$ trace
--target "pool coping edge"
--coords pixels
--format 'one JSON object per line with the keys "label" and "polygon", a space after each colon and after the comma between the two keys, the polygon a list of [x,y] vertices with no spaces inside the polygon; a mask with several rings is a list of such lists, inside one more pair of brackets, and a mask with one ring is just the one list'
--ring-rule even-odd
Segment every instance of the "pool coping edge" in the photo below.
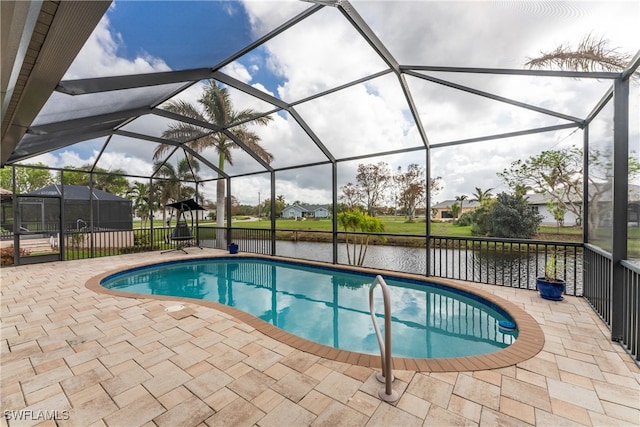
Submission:
{"label": "pool coping edge", "polygon": [[[497,369],[515,365],[533,357],[542,350],[545,342],[544,334],[538,322],[521,308],[509,301],[460,281],[401,272],[335,264],[277,256],[241,253],[232,255],[220,254],[195,255],[184,259],[172,258],[166,262],[202,259],[239,257],[246,258],[261,258],[269,260],[291,262],[324,268],[338,269],[370,274],[391,275],[396,277],[443,285],[476,295],[498,306],[512,317],[518,325],[518,339],[511,345],[503,349],[483,355],[454,358],[415,358],[393,357],[392,364],[395,369],[410,370],[420,372],[459,372]],[[155,261],[131,265],[107,271],[92,277],[85,283],[85,287],[93,292],[120,297],[140,299],[172,301],[209,307],[229,315],[269,337],[299,350],[327,359],[375,369],[381,367],[380,358],[376,355],[372,355],[339,349],[310,341],[290,333],[241,310],[220,303],[183,297],[144,294],[125,292],[105,288],[99,284],[104,278],[122,271],[163,263]]]}

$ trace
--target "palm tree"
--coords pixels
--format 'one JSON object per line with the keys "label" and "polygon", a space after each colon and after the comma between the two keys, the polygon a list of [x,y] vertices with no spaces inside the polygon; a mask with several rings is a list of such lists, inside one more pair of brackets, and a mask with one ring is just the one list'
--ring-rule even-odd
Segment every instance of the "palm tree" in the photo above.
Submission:
{"label": "palm tree", "polygon": [[149,185],[138,181],[135,181],[127,193],[127,197],[132,201],[132,205],[135,215],[141,218],[141,224],[140,228],[145,228],[146,219],[150,217],[149,189]]}
{"label": "palm tree", "polygon": [[162,221],[163,227],[166,223],[166,211],[165,206],[171,201],[177,199],[179,192],[180,182],[175,167],[169,163],[156,162],[154,165],[154,170],[156,170],[156,175],[161,178],[158,185],[160,189],[159,192],[159,202],[162,207]]}
{"label": "palm tree", "polygon": [[454,202],[451,206],[450,210],[453,218],[456,219],[458,218],[461,212],[461,206],[458,202]]}
{"label": "palm tree", "polygon": [[460,196],[456,196],[456,201],[459,202],[460,202],[460,214],[464,213],[463,212],[463,201],[467,199],[469,197],[466,195],[458,195]]}
{"label": "palm tree", "polygon": [[[385,231],[384,223],[378,218],[369,215],[357,209],[353,209],[338,214],[338,223],[342,226],[345,231],[345,240],[348,263],[351,265],[363,266],[371,235],[370,233],[381,233]],[[349,232],[355,233],[352,237],[352,253],[350,252],[349,243]],[[379,236],[381,240],[385,240],[385,236]]]}
{"label": "palm tree", "polygon": [[492,197],[492,193],[490,192],[494,189],[492,188],[488,188],[490,189],[483,190],[479,187],[475,187],[475,192],[472,194],[473,198],[471,201],[477,201],[481,205],[483,201],[487,200]]}
{"label": "palm tree", "polygon": [[[195,160],[189,160],[185,157],[179,161],[176,168],[170,163],[166,162],[162,163],[157,161],[154,165],[154,169],[159,177],[164,178],[160,184],[160,203],[163,207],[163,224],[166,222],[166,211],[164,207],[169,203],[194,197],[196,189],[182,184],[185,181],[197,181],[200,179],[197,173],[200,169],[199,163]],[[170,225],[170,221],[173,215],[173,211],[169,221],[168,225]]]}
{"label": "palm tree", "polygon": [[[211,80],[205,85],[202,95],[198,100],[198,105],[194,105],[184,101],[171,101],[165,106],[168,111],[226,129],[237,123],[243,123],[233,128],[233,135],[268,164],[273,160],[272,154],[268,152],[259,144],[260,140],[259,136],[247,128],[247,123],[254,123],[260,125],[265,125],[273,119],[267,116],[258,117],[258,113],[250,109],[235,111],[227,89],[219,87],[215,81]],[[163,137],[176,141],[186,141],[185,145],[199,153],[208,148],[214,148],[218,154],[218,169],[224,172],[225,162],[233,165],[232,154],[231,150],[239,147],[235,142],[222,132],[213,132],[209,129],[192,124],[182,122],[169,126],[163,133]],[[217,181],[216,196],[217,226],[224,227],[225,215],[225,181],[220,174]],[[154,152],[154,159],[158,159],[172,149],[172,145],[160,144]]]}

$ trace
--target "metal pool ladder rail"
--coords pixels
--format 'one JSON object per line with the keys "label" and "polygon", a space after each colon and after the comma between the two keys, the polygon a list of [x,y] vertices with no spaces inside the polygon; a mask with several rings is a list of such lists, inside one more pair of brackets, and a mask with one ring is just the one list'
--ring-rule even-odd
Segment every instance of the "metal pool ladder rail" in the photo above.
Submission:
{"label": "metal pool ladder rail", "polygon": [[[379,391],[379,397],[386,402],[395,402],[399,397],[396,391],[392,390],[392,382],[394,379],[392,371],[391,329],[390,300],[390,294],[389,289],[381,275],[377,275],[369,290],[369,300],[370,312],[380,349],[382,371],[376,374],[378,381],[385,383],[385,388]],[[384,321],[385,337],[383,341],[381,334],[375,315],[375,311],[373,293],[377,285],[380,285],[383,294],[384,312]]]}

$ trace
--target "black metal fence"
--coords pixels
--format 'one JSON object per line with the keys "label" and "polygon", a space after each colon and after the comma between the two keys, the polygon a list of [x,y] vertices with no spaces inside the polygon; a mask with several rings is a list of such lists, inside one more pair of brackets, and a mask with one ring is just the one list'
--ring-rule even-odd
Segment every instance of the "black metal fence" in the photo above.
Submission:
{"label": "black metal fence", "polygon": [[636,361],[640,361],[640,266],[624,261],[621,264],[624,270],[623,280],[621,284],[623,291],[623,303],[622,307],[615,307],[615,309],[621,309],[623,322],[621,343],[631,355],[635,357]]}
{"label": "black metal fence", "polygon": [[65,231],[63,234],[64,238],[64,260],[73,260],[100,257],[157,250],[174,249],[178,243],[170,238],[174,228],[164,227],[152,229],[102,230]]}
{"label": "black metal fence", "polygon": [[584,253],[584,279],[585,283],[584,296],[587,301],[609,326],[611,325],[612,295],[612,260],[611,255],[589,244],[585,244]]}
{"label": "black metal fence", "polygon": [[583,252],[582,243],[538,241],[534,240],[498,238],[431,236],[430,243],[431,264],[429,274],[433,276],[527,289],[535,289],[536,278],[544,273],[546,263],[552,255],[556,257],[556,274],[566,282],[566,295],[581,296],[583,292],[582,273]]}
{"label": "black metal fence", "polygon": [[227,248],[227,241],[238,245],[239,251],[251,253],[264,254],[271,254],[271,230],[265,229],[232,228],[230,234],[229,238],[227,238],[227,229],[218,227],[206,226],[200,226],[197,230],[197,236],[201,246],[209,248]]}
{"label": "black metal fence", "polygon": [[[338,244],[338,263],[348,264],[345,242],[348,238],[352,252],[356,238],[369,237],[368,261],[363,266],[373,266],[383,269],[395,270],[461,280],[527,289],[536,289],[535,278],[543,274],[546,263],[553,254],[556,258],[556,273],[566,281],[566,294],[580,297],[583,293],[582,272],[583,252],[582,243],[570,242],[555,242],[520,239],[511,239],[468,237],[431,236],[429,243],[429,268],[426,267],[427,250],[425,236],[376,233],[347,233],[341,232],[337,234]],[[295,248],[296,252],[284,255],[323,261],[331,261],[332,233],[327,231],[279,229],[275,231],[278,241],[323,243],[325,247],[314,249],[308,253],[303,252],[299,246]],[[239,245],[239,251],[252,253],[271,254],[271,231],[262,229],[232,228],[230,240]],[[376,250],[382,245],[413,252],[415,263],[423,263],[414,268],[403,266],[399,267],[390,257],[380,256]],[[226,238],[226,229],[213,227],[199,227],[198,235],[202,246],[211,248],[227,246],[216,246],[216,236]]]}
{"label": "black metal fence", "polygon": [[585,284],[584,297],[610,328],[612,324],[614,311],[620,310],[621,314],[617,317],[621,322],[621,336],[616,338],[627,351],[635,358],[636,362],[640,361],[640,266],[626,261],[621,261],[621,266],[623,270],[622,280],[615,285],[622,288],[620,302],[613,306],[613,289],[612,274],[613,264],[611,255],[589,244],[584,244],[584,280]]}

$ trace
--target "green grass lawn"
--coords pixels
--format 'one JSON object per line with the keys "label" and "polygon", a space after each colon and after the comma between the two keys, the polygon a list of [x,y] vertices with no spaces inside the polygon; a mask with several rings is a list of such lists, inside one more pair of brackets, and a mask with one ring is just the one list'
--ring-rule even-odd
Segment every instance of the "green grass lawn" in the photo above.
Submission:
{"label": "green grass lawn", "polygon": [[[386,232],[390,234],[403,234],[424,235],[426,224],[422,218],[412,222],[406,222],[405,217],[383,216],[379,217],[384,223]],[[287,219],[276,219],[276,230],[324,231],[331,232],[333,222],[329,219],[314,219],[302,221]],[[576,227],[541,226],[535,239],[544,240],[571,241],[579,242],[582,238],[582,228]],[[470,226],[457,226],[451,223],[435,222],[431,224],[431,234],[441,236],[472,236]],[[234,221],[231,226],[239,228],[269,229],[272,221],[264,219],[260,221]],[[629,253],[640,254],[640,228],[632,226],[629,230]],[[215,222],[210,220],[199,221],[200,226],[215,226]],[[154,227],[163,227],[162,220],[155,220]],[[140,228],[140,221],[134,221],[134,228]],[[171,225],[176,225],[174,220]],[[145,225],[149,226],[148,220]]]}
{"label": "green grass lawn", "polygon": [[[406,222],[405,217],[386,217],[384,216],[379,218],[384,222],[386,232],[392,234],[407,234],[424,235],[426,224],[423,219],[412,222]],[[322,231],[331,231],[332,227],[332,222],[328,219],[299,221],[287,219],[278,219],[276,222],[276,229],[283,230]],[[569,227],[541,226],[537,238],[544,240],[579,241],[582,239],[582,229],[578,227]],[[431,224],[431,234],[445,236],[472,236],[471,230],[471,226],[458,226],[451,223],[439,222],[435,222]],[[253,228],[266,229],[270,228],[271,222],[268,220],[260,221],[239,221],[233,223],[233,227],[242,228]]]}

